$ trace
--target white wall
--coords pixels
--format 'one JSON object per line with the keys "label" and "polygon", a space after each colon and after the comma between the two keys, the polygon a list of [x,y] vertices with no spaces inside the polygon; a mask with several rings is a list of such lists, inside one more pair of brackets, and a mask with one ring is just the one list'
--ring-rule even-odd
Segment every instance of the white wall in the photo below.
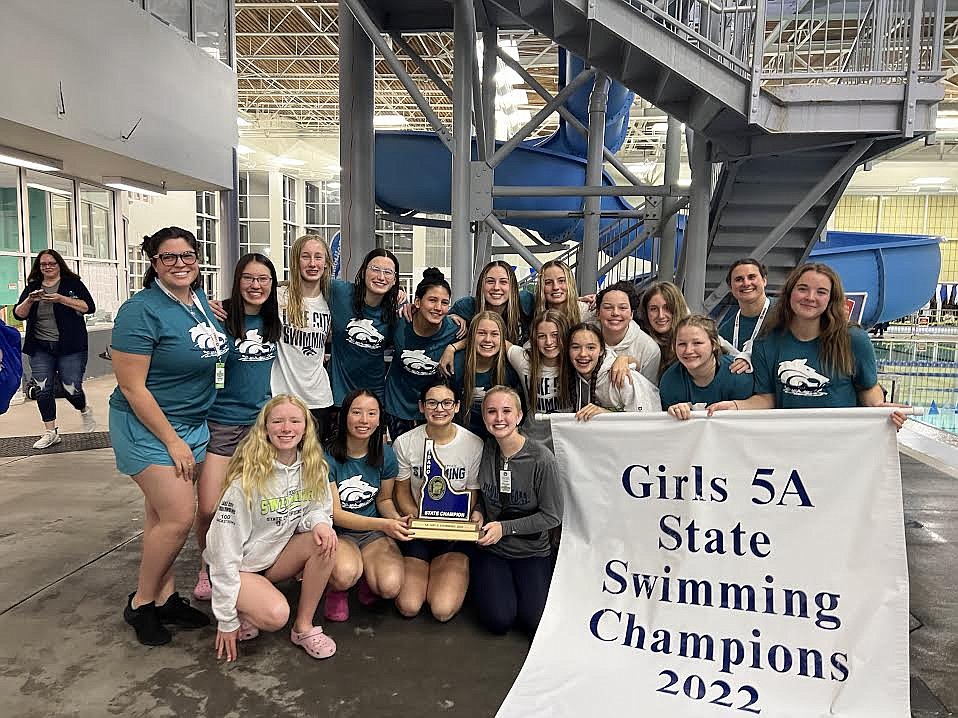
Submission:
{"label": "white wall", "polygon": [[195,233],[196,229],[196,196],[194,192],[171,192],[164,196],[143,198],[123,192],[121,206],[123,213],[128,219],[128,239],[130,247],[138,247],[144,236],[151,235],[161,228],[172,226],[178,226]]}
{"label": "white wall", "polygon": [[[232,188],[231,149],[236,143],[236,74],[132,3],[119,0],[4,0],[0,14],[0,47],[6,60],[0,79],[0,118],[169,171],[181,190],[184,175],[218,187]],[[64,167],[66,172],[89,177],[83,168]],[[122,140],[139,118],[143,118],[128,141]],[[65,114],[57,114],[61,88]],[[42,153],[42,147],[19,147]]]}

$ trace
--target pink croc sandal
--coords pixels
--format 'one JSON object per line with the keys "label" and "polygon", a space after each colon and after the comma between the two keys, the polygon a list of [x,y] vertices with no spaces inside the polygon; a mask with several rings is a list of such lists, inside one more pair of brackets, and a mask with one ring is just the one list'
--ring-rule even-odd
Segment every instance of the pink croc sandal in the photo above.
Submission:
{"label": "pink croc sandal", "polygon": [[249,620],[244,614],[239,614],[240,624],[237,640],[242,641],[250,640],[256,638],[259,634],[259,628],[249,621]]}
{"label": "pink croc sandal", "polygon": [[331,657],[336,651],[336,645],[332,638],[331,638],[323,632],[322,627],[315,627],[309,631],[304,633],[298,633],[292,628],[290,636],[291,642],[295,645],[300,646],[312,657],[318,659],[325,659]]}

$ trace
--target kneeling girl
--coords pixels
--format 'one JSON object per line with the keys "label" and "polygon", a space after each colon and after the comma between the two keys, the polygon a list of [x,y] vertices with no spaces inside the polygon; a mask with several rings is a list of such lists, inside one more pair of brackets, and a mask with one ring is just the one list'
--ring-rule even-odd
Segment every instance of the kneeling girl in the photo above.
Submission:
{"label": "kneeling girl", "polygon": [[212,610],[219,623],[216,641],[217,656],[235,661],[237,641],[256,637],[260,629],[274,631],[284,628],[291,610],[283,594],[272,584],[302,574],[301,594],[290,636],[293,643],[315,658],[328,658],[336,652],[335,642],[312,622],[335,560],[337,538],[332,525],[328,470],[309,410],[300,399],[291,395],[278,395],[265,404],[247,438],[241,443],[229,464],[222,498],[207,537],[207,547],[203,556],[209,568],[212,590]]}

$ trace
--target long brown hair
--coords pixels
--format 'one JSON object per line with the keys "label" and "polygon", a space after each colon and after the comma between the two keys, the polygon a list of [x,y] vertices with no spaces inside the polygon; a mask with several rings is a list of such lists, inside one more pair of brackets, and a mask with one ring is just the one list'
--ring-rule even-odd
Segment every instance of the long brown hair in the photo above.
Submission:
{"label": "long brown hair", "polygon": [[[547,311],[559,311],[564,315],[567,327],[577,324],[582,320],[578,300],[578,293],[574,277],[570,268],[566,263],[560,260],[550,260],[543,264],[537,275],[536,300],[535,312],[537,316]],[[550,308],[545,297],[544,272],[551,268],[559,268],[564,274],[567,284],[567,296],[561,307],[554,307]]]}
{"label": "long brown hair", "polygon": [[466,351],[463,373],[463,389],[460,401],[460,417],[463,421],[468,417],[471,409],[478,363],[479,359],[476,336],[480,322],[484,320],[495,323],[500,333],[500,348],[497,354],[493,359],[492,370],[492,385],[500,385],[505,383],[506,371],[506,353],[504,346],[506,339],[506,330],[501,316],[493,311],[482,311],[475,315],[470,323],[465,351]]}
{"label": "long brown hair", "polygon": [[[661,378],[665,371],[675,360],[674,343],[675,329],[678,323],[691,313],[680,289],[674,283],[661,281],[653,283],[644,291],[640,302],[641,310],[638,317],[640,327],[659,345],[661,352],[661,360],[657,378]],[[671,326],[668,335],[660,335],[652,327],[648,319],[648,305],[652,298],[658,294],[662,296],[672,316]]]}
{"label": "long brown hair", "polygon": [[530,328],[530,347],[528,351],[530,359],[529,394],[529,411],[534,412],[538,410],[538,387],[540,375],[543,366],[542,357],[536,341],[536,336],[539,325],[545,322],[550,322],[556,325],[558,332],[558,395],[563,398],[568,396],[568,390],[569,378],[565,368],[563,357],[567,352],[567,348],[569,333],[569,325],[564,314],[557,310],[549,309],[538,314],[534,319]]}
{"label": "long brown hair", "polygon": [[295,327],[302,328],[306,326],[305,305],[303,290],[303,281],[300,270],[299,262],[303,247],[308,241],[315,241],[321,244],[326,254],[326,260],[323,272],[319,280],[319,285],[322,296],[328,300],[331,281],[331,273],[332,259],[328,244],[324,238],[317,234],[307,234],[297,238],[290,249],[288,260],[289,272],[289,281],[286,293],[285,310],[285,323]]}
{"label": "long brown hair", "polygon": [[807,263],[792,270],[785,281],[777,302],[773,306],[766,321],[763,325],[760,336],[766,336],[774,332],[789,330],[795,317],[794,312],[791,307],[791,295],[806,272],[815,272],[828,278],[832,284],[828,303],[825,310],[819,317],[820,339],[819,357],[827,369],[849,375],[854,374],[855,362],[852,350],[848,319],[845,308],[845,296],[840,277],[830,266],[820,263]]}
{"label": "long brown hair", "polygon": [[[569,379],[567,389],[568,393],[565,397],[567,404],[574,408],[579,408],[589,403],[594,403],[596,383],[605,357],[607,345],[600,328],[593,324],[582,321],[569,329],[566,349],[562,357],[566,375]],[[569,350],[574,335],[581,331],[591,333],[596,339],[600,348],[600,356],[588,377],[584,377],[576,371]],[[587,401],[583,403],[579,401],[580,387],[584,380],[588,380],[589,390]]]}
{"label": "long brown hair", "polygon": [[504,338],[513,343],[519,343],[519,339],[523,332],[523,328],[530,318],[523,313],[520,300],[518,284],[512,266],[502,260],[494,260],[485,265],[477,280],[475,298],[476,314],[486,311],[496,311],[487,306],[483,290],[485,278],[491,269],[498,267],[506,271],[509,282],[509,294],[501,315],[505,329]]}

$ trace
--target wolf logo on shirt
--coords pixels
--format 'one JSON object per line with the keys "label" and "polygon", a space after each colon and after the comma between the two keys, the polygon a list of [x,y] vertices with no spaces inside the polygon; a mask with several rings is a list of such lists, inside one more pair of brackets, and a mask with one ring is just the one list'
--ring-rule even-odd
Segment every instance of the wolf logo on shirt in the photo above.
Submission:
{"label": "wolf logo on shirt", "polygon": [[346,338],[349,343],[362,348],[369,349],[377,349],[381,348],[386,338],[375,328],[372,320],[368,319],[357,319],[353,318],[347,325],[346,330]]}
{"label": "wolf logo on shirt", "polygon": [[223,353],[226,348],[228,341],[226,335],[218,331],[211,324],[203,323],[191,328],[189,332],[190,338],[202,352],[203,357],[217,356]]}
{"label": "wolf logo on shirt", "polygon": [[438,366],[438,362],[429,357],[424,350],[404,350],[401,354],[400,359],[404,368],[410,373],[420,376],[429,376],[434,374]]}
{"label": "wolf logo on shirt", "polygon": [[338,483],[338,487],[340,498],[343,508],[350,510],[354,510],[361,509],[370,505],[374,500],[378,492],[378,488],[371,485],[363,479],[362,475],[356,475]]}
{"label": "wolf logo on shirt", "polygon": [[777,375],[785,393],[797,396],[812,397],[826,396],[827,392],[827,386],[831,379],[820,374],[813,368],[807,365],[807,359],[803,358],[779,362],[777,369]]}
{"label": "wolf logo on shirt", "polygon": [[235,345],[239,361],[267,361],[275,358],[275,345],[270,342],[264,342],[260,334],[258,329],[251,329],[245,333],[245,337],[235,339]]}

